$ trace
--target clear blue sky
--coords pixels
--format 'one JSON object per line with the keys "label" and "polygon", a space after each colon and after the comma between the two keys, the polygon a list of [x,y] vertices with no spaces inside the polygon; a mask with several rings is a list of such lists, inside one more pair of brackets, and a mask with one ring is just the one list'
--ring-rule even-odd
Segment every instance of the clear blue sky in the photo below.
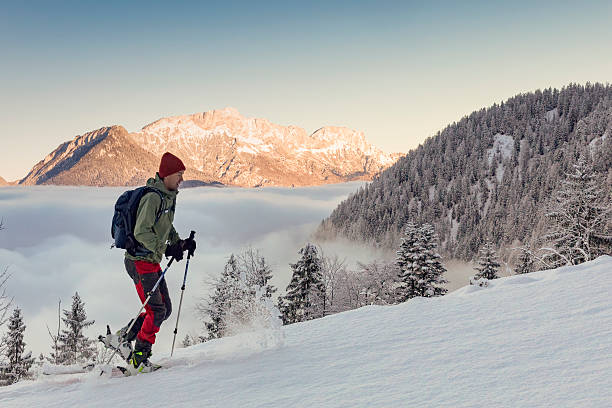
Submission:
{"label": "clear blue sky", "polygon": [[553,86],[559,88],[571,82],[612,82],[612,3],[607,1],[585,2],[566,1],[462,2],[309,1],[259,2],[117,2],[113,1],[17,2],[3,5],[0,14],[0,134],[3,156],[0,165],[0,175],[8,180],[21,179],[33,165],[67,139],[105,125],[120,124],[132,132],[159,118],[233,106],[246,116],[266,118],[278,124],[303,126],[309,132],[326,125],[345,126],[364,131],[368,140],[387,151],[408,151],[445,126],[478,109],[520,93]]}

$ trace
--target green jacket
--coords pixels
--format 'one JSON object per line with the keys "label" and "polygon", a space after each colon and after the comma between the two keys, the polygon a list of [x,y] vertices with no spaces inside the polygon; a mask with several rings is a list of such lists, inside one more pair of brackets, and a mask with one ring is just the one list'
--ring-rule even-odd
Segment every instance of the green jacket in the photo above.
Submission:
{"label": "green jacket", "polygon": [[[134,237],[151,253],[141,256],[133,256],[126,252],[125,257],[132,260],[140,260],[152,263],[160,263],[167,246],[175,243],[181,239],[173,226],[177,192],[167,190],[161,178],[156,174],[155,178],[150,178],[147,182],[147,186],[152,187],[160,191],[163,198],[163,204],[158,194],[154,192],[146,193],[141,199],[139,204],[134,232]],[[160,205],[163,211],[156,223],[155,219],[160,209]]]}

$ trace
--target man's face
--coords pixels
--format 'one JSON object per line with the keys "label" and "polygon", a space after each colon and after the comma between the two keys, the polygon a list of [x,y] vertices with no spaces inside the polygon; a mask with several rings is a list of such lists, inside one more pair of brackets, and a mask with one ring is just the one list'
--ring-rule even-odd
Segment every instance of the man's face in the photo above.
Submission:
{"label": "man's face", "polygon": [[167,176],[163,179],[164,184],[166,188],[170,191],[177,191],[179,187],[179,184],[183,181],[183,177],[184,171],[180,171],[175,173],[174,173]]}

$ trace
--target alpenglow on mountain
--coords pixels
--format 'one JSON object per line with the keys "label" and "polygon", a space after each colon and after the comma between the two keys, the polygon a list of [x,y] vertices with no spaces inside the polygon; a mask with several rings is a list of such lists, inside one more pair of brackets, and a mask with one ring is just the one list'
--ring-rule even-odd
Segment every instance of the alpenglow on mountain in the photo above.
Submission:
{"label": "alpenglow on mountain", "polygon": [[265,119],[245,118],[233,107],[201,113],[164,118],[145,126],[139,132],[129,133],[121,126],[107,127],[81,135],[61,145],[35,166],[19,183],[29,185],[38,184],[85,185],[95,186],[132,185],[141,184],[156,171],[161,155],[167,150],[181,158],[187,167],[185,179],[192,180],[191,184],[220,184],[247,187],[272,186],[295,186],[316,185],[357,180],[370,180],[398,158],[399,154],[387,154],[366,142],[364,133],[342,127],[323,127],[310,135],[301,127],[277,125]]}
{"label": "alpenglow on mountain", "polygon": [[542,245],[536,241],[549,222],[545,216],[548,202],[578,158],[584,157],[591,161],[601,186],[612,194],[612,86],[599,84],[576,85],[572,84],[560,90],[551,89],[518,95],[492,107],[479,110],[450,125],[384,171],[372,182],[340,204],[320,226],[318,236],[328,238],[340,236],[390,249],[397,249],[407,222],[432,223],[439,237],[441,256],[472,260],[484,242],[490,241],[498,248],[507,249],[504,259],[508,259],[514,247],[524,244]]}

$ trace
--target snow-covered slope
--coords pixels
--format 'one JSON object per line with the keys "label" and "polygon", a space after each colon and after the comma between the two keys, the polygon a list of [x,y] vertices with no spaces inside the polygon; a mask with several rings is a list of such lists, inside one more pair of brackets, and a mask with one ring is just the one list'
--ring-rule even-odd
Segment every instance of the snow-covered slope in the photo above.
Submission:
{"label": "snow-covered slope", "polygon": [[[612,258],[607,256],[582,265],[494,280],[488,288],[466,287],[441,298],[412,300],[400,305],[388,307],[373,306],[317,320],[285,327],[279,332],[248,333],[179,350],[171,361],[160,349],[154,358],[169,368],[153,374],[127,378],[105,379],[93,374],[50,376],[0,389],[0,406],[5,407],[164,407],[490,407],[610,407],[612,398]],[[163,335],[170,335],[170,328],[162,328]]]}

